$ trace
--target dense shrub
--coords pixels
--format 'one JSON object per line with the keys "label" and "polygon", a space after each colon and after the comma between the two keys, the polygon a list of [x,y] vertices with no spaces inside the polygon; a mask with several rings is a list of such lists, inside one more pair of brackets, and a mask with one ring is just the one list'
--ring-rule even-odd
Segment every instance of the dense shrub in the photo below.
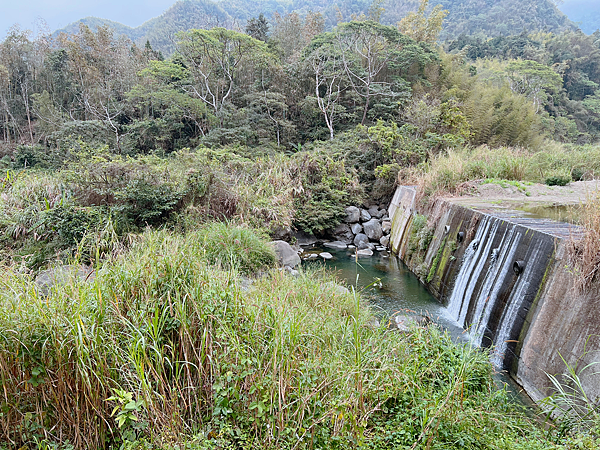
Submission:
{"label": "dense shrub", "polygon": [[220,222],[214,222],[205,226],[198,235],[207,262],[227,270],[233,269],[245,274],[250,274],[275,266],[276,258],[273,248],[265,242],[265,237],[250,229],[235,226]]}
{"label": "dense shrub", "polygon": [[302,191],[296,193],[295,204],[296,211],[294,223],[296,227],[308,233],[321,233],[338,225],[344,216],[344,209],[347,205],[361,203],[363,192],[355,174],[348,171],[343,161],[336,161],[325,153],[321,152],[309,153],[305,152],[294,156],[295,170],[294,176],[300,179],[303,187]]}

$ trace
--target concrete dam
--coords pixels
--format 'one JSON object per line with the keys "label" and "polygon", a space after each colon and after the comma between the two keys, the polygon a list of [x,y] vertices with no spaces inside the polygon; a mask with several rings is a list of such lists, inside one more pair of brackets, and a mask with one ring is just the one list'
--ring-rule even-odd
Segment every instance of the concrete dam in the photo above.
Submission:
{"label": "concrete dam", "polygon": [[536,402],[552,394],[552,385],[547,375],[566,374],[566,364],[577,368],[587,396],[600,399],[599,367],[585,367],[600,360],[600,292],[580,292],[568,255],[570,241],[582,236],[584,230],[574,225],[549,219],[531,218],[505,210],[466,207],[451,200],[440,199],[425,206],[422,211],[416,211],[416,188],[402,186],[397,189],[389,210],[392,223],[390,247],[428,289],[447,309],[452,319],[465,329],[474,345],[490,349],[491,360],[497,368],[506,370]]}

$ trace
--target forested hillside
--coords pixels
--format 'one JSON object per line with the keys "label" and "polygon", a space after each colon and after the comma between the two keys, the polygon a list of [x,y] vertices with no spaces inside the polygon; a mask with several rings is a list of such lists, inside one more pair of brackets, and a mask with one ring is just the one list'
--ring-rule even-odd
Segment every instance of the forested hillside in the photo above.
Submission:
{"label": "forested hillside", "polygon": [[590,34],[600,29],[600,2],[593,0],[567,0],[557,5],[561,11],[568,15],[570,19],[578,25],[585,33]]}
{"label": "forested hillside", "polygon": [[[260,1],[240,0],[232,1],[185,0],[177,2],[162,15],[136,28],[132,28],[110,21],[89,17],[79,21],[94,29],[103,24],[109,25],[119,34],[124,34],[141,46],[148,40],[154,48],[168,55],[174,50],[174,34],[178,31],[183,31],[194,28],[208,28],[219,26],[236,29],[244,29],[247,20],[262,14],[271,19],[274,14],[284,15],[295,12],[304,17],[310,12],[322,13],[326,30],[330,30],[338,23],[369,14],[370,8],[381,11],[380,22],[389,25],[395,25],[410,12],[418,8],[419,0],[379,0],[374,3],[370,0],[347,0],[336,2],[328,0],[295,0],[290,2],[281,0]],[[446,24],[440,36],[442,40],[456,37],[462,34],[479,34],[490,36],[517,34],[525,31],[532,32],[537,30],[554,32],[577,28],[550,0],[534,0],[527,2],[512,0],[491,1],[487,0],[444,0],[441,4],[448,13]],[[79,23],[74,23],[61,30],[70,33],[77,31]],[[432,2],[429,9],[438,3]]]}

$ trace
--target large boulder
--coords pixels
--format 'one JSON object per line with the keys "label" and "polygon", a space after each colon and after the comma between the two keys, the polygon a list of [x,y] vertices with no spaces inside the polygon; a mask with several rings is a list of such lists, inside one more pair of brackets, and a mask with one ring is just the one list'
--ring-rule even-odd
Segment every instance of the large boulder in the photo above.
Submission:
{"label": "large boulder", "polygon": [[360,209],[354,206],[350,206],[345,209],[346,215],[345,219],[344,220],[345,223],[355,223],[359,222],[360,218]]}
{"label": "large boulder", "polygon": [[63,265],[39,272],[35,279],[35,283],[40,292],[43,296],[47,296],[53,288],[58,286],[73,282],[92,281],[95,277],[95,273],[92,267],[74,265]]}
{"label": "large boulder", "polygon": [[369,240],[368,236],[362,233],[359,233],[355,238],[353,242],[354,244],[359,250],[362,249],[368,248]]}
{"label": "large boulder", "polygon": [[336,240],[347,244],[353,243],[354,235],[349,225],[345,223],[341,223],[334,229],[333,234]]}
{"label": "large boulder", "polygon": [[277,256],[278,261],[281,266],[294,268],[302,262],[298,254],[287,242],[279,240],[271,242]]}
{"label": "large boulder", "polygon": [[371,220],[371,216],[369,212],[365,209],[361,209],[360,212],[360,221],[362,222],[366,222],[370,220]]}
{"label": "large boulder", "polygon": [[278,227],[271,231],[271,238],[274,240],[290,240],[292,236],[292,231],[290,227]]}
{"label": "large boulder", "polygon": [[346,249],[348,246],[346,243],[339,241],[335,241],[333,242],[327,242],[323,244],[324,247],[329,248],[335,249],[342,250]]}
{"label": "large boulder", "polygon": [[382,209],[381,208],[380,210],[378,206],[371,206],[368,210],[368,211],[372,218],[374,218],[381,219],[386,213],[386,211]]}
{"label": "large boulder", "polygon": [[387,236],[383,236],[379,241],[382,246],[387,248],[388,246],[389,248],[390,238],[388,234]]}
{"label": "large boulder", "polygon": [[323,284],[321,285],[324,289],[333,291],[334,295],[345,296],[350,294],[350,292],[347,288],[332,281],[330,281]]}
{"label": "large boulder", "polygon": [[296,239],[296,243],[301,246],[310,246],[315,244],[320,241],[314,236],[315,235],[305,233],[299,230],[297,231],[292,232],[292,237]]}
{"label": "large boulder", "polygon": [[381,223],[382,230],[384,234],[389,234],[391,230],[391,225],[392,227],[391,221],[387,220],[383,221]]}
{"label": "large boulder", "polygon": [[370,240],[375,241],[379,241],[383,235],[382,228],[380,222],[376,219],[372,219],[363,224],[364,232]]}
{"label": "large boulder", "polygon": [[363,228],[361,224],[360,223],[356,223],[351,226],[351,230],[354,235],[356,235],[362,232],[363,230]]}

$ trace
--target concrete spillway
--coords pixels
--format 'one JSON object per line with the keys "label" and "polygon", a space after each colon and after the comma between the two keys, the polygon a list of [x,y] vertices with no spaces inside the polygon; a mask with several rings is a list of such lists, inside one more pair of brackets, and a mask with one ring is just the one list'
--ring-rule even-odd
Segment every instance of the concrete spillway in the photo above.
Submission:
{"label": "concrete spillway", "polygon": [[[547,374],[561,374],[566,368],[563,359],[572,366],[582,367],[600,359],[600,295],[594,292],[580,293],[566,252],[570,240],[584,232],[574,225],[549,220],[528,218],[506,212],[467,208],[445,200],[439,200],[425,208],[426,226],[423,218],[415,221],[415,188],[399,187],[390,207],[392,222],[391,246],[393,250],[421,280],[438,300],[445,305],[453,319],[469,333],[471,341],[478,346],[491,348],[491,360],[498,368],[507,370],[536,401],[550,394],[550,384]],[[593,398],[600,398],[600,380],[593,369],[581,374],[587,393]]]}

